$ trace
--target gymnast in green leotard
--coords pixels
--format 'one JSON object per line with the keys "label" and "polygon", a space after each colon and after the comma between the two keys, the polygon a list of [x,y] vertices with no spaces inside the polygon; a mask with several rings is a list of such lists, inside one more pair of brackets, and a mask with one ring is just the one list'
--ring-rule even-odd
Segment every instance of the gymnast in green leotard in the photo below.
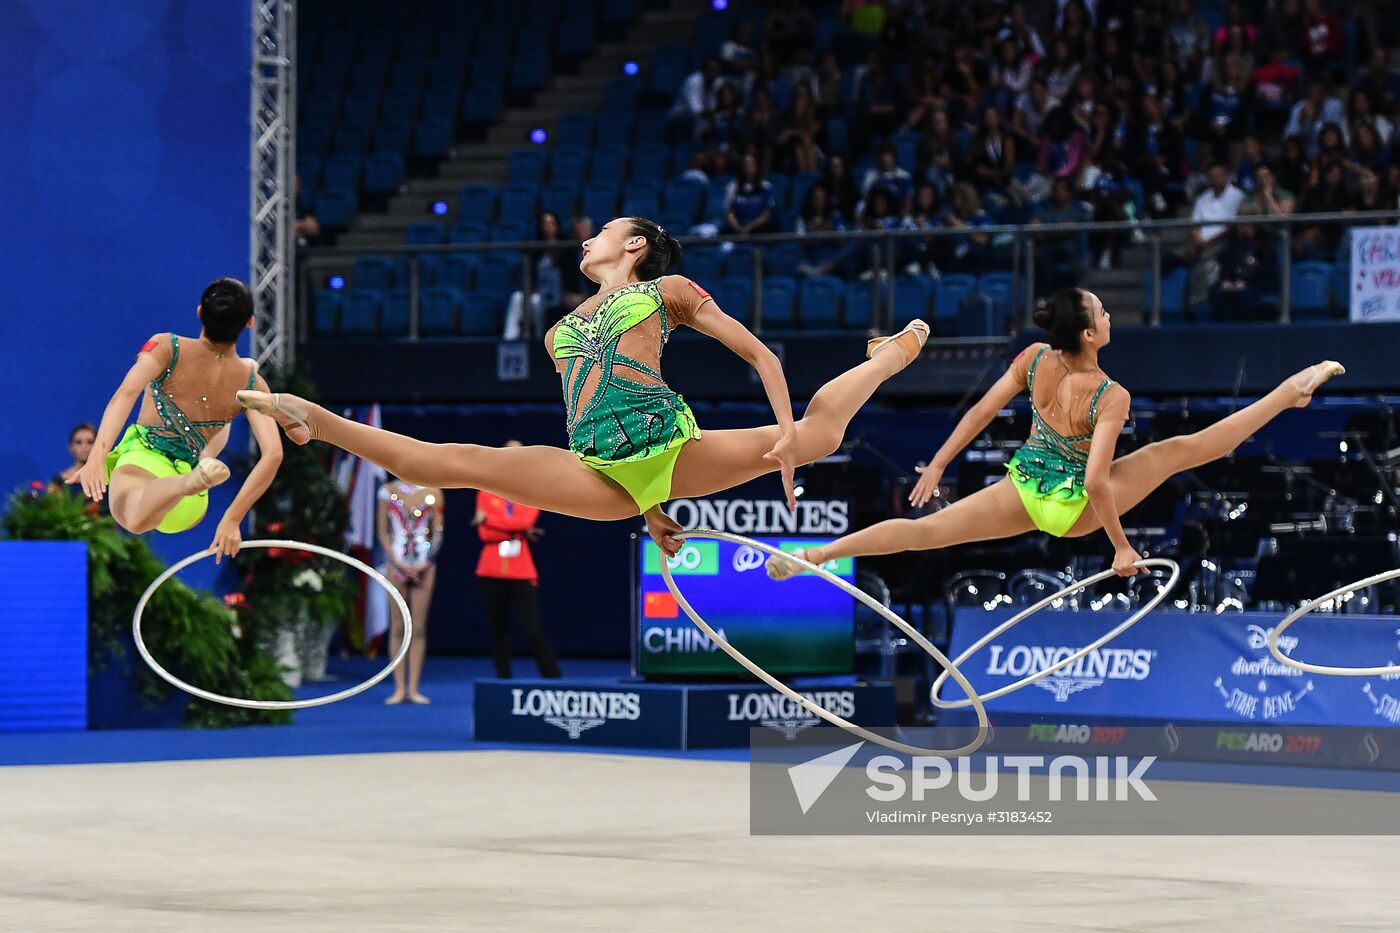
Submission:
{"label": "gymnast in green leotard", "polygon": [[[1152,443],[1115,461],[1116,441],[1129,415],[1130,395],[1098,367],[1098,351],[1111,340],[1111,318],[1095,294],[1075,288],[1056,293],[1035,314],[1035,323],[1049,331],[1049,342],[1030,345],[961,421],[927,466],[917,467],[922,476],[910,494],[910,503],[921,508],[937,495],[945,469],[1023,389],[1031,396],[1032,424],[1030,437],[1008,463],[1008,477],[922,518],[888,520],[798,554],[817,564],[838,558],[940,548],[968,542],[1001,539],[1036,529],[1058,536],[1080,537],[1102,528],[1115,547],[1114,570],[1125,577],[1136,573],[1133,563],[1141,559],[1124,534],[1119,517],[1173,475],[1224,456],[1286,408],[1306,406],[1319,385],[1346,371],[1338,362],[1324,361],[1293,375],[1260,400],[1197,433]],[[787,558],[771,558],[766,567],[771,578],[786,579],[803,571],[800,565]]]}
{"label": "gymnast in green leotard", "polygon": [[[94,502],[108,495],[111,514],[120,526],[137,534],[155,530],[170,534],[186,530],[201,522],[208,505],[208,489],[227,480],[231,471],[216,458],[226,444],[229,426],[240,410],[235,393],[241,389],[267,389],[254,362],[237,356],[236,340],[252,321],[252,298],[245,284],[226,277],[206,287],[197,310],[203,326],[199,338],[160,333],[148,340],[105,409],[89,459],[67,482],[79,485]],[[282,458],[281,441],[275,422],[254,412],[248,418],[262,455],[219,523],[213,541],[217,560],[237,553],[241,543],[240,522],[276,474]],[[142,401],[137,420],[116,439],[138,398]]]}
{"label": "gymnast in green leotard", "polygon": [[[295,443],[322,440],[365,458],[415,485],[481,488],[522,504],[589,519],[614,520],[642,514],[654,541],[670,555],[680,550],[679,528],[661,508],[667,498],[705,496],[777,471],[790,507],[794,507],[793,469],[835,452],[853,415],[880,385],[919,356],[929,329],[917,320],[896,335],[867,342],[866,359],[827,383],[813,396],[802,419],[795,419],[778,357],[739,322],[722,311],[704,288],[682,276],[666,274],[681,260],[681,246],[653,221],[638,217],[615,218],[584,244],[580,270],[600,288],[547,334],[545,344],[562,379],[569,449],[544,446],[497,448],[468,444],[430,444],[345,419],[294,396],[241,391],[238,397],[246,408],[274,415]],[[756,370],[773,410],[774,424],[749,429],[701,431],[689,406],[661,377],[661,353],[673,332],[682,325],[720,341]]]}

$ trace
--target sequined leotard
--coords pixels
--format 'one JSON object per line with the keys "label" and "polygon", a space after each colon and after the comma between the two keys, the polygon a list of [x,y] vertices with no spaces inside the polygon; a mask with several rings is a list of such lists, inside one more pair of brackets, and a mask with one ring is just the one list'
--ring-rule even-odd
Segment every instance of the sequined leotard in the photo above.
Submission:
{"label": "sequined leotard", "polygon": [[381,487],[377,496],[387,505],[389,550],[394,562],[411,570],[417,570],[432,563],[441,542],[440,529],[442,504],[434,493],[420,496],[424,488],[401,482],[390,482]]}
{"label": "sequined leotard", "polygon": [[1077,446],[1091,440],[1096,422],[1098,405],[1104,394],[1114,383],[1106,377],[1093,394],[1089,407],[1089,432],[1070,436],[1061,435],[1044,418],[1034,403],[1034,379],[1037,366],[1049,347],[1045,345],[1036,353],[1029,366],[1026,382],[1028,392],[1032,393],[1032,434],[1007,465],[1008,473],[1035,525],[1042,530],[1062,537],[1075,523],[1089,501],[1084,486],[1089,453]]}
{"label": "sequined leotard", "polygon": [[669,497],[672,468],[682,445],[701,436],[693,414],[682,398],[667,386],[659,370],[662,350],[677,326],[692,322],[696,310],[710,297],[701,287],[680,276],[667,276],[656,280],[634,283],[588,301],[562,319],[545,338],[562,380],[570,448],[588,465],[623,486],[643,512]]}

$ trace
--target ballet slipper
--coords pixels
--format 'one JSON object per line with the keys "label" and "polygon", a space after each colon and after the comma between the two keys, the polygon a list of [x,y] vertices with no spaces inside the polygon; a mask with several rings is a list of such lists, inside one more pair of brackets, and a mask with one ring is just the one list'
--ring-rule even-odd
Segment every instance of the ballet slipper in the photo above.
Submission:
{"label": "ballet slipper", "polygon": [[432,701],[427,697],[419,693],[409,695],[408,700],[411,703],[417,705],[430,705]]}
{"label": "ballet slipper", "polygon": [[384,700],[384,705],[399,705],[405,702],[405,697],[401,694],[392,694]]}
{"label": "ballet slipper", "polygon": [[186,477],[187,494],[194,495],[221,484],[230,477],[230,468],[218,460],[211,458],[201,458],[197,465]]}
{"label": "ballet slipper", "polygon": [[308,423],[311,404],[299,398],[281,393],[268,393],[255,390],[243,390],[236,393],[237,400],[243,408],[273,417],[293,443],[303,445],[310,441],[315,435]]}
{"label": "ballet slipper", "polygon": [[[800,574],[806,572],[806,568],[791,557],[785,556],[771,555],[766,563],[765,568],[767,574],[773,581],[783,581]],[[801,550],[794,552],[794,556],[805,559],[805,551]]]}
{"label": "ballet slipper", "polygon": [[1313,393],[1324,383],[1334,377],[1345,374],[1345,367],[1337,361],[1325,360],[1294,375],[1289,381],[1289,386],[1299,393],[1299,400],[1295,403],[1295,407],[1305,407],[1310,403]]}
{"label": "ballet slipper", "polygon": [[929,336],[929,327],[923,320],[912,320],[903,330],[893,336],[873,338],[867,342],[866,356],[873,359],[875,354],[887,347],[892,347],[901,354],[900,371],[918,357]]}

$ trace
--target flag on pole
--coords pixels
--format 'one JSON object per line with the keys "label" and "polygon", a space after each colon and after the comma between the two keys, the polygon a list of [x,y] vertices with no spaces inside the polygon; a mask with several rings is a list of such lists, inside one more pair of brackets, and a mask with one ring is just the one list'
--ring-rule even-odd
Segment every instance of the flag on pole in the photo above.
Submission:
{"label": "flag on pole", "polygon": [[[347,495],[348,518],[345,542],[349,554],[374,566],[377,547],[376,530],[378,492],[388,474],[380,467],[353,455],[341,453],[335,465],[336,479]],[[365,577],[361,577],[362,637],[361,647],[372,652],[377,641],[389,631],[388,595],[382,587]],[[366,408],[347,411],[346,416],[374,427],[381,427],[381,410],[377,403]]]}

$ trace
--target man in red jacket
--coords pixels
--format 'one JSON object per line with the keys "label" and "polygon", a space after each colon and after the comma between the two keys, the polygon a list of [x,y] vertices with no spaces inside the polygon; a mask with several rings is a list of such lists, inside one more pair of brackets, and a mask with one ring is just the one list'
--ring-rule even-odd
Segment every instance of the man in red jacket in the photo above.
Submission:
{"label": "man in red jacket", "polygon": [[[477,569],[478,582],[492,628],[491,651],[498,678],[511,678],[512,653],[509,622],[512,606],[531,644],[540,674],[548,678],[559,678],[560,672],[554,651],[539,625],[538,578],[529,543],[541,533],[534,527],[540,511],[484,491],[478,491],[473,522],[483,543]],[[521,446],[519,441],[511,440],[505,446]]]}

